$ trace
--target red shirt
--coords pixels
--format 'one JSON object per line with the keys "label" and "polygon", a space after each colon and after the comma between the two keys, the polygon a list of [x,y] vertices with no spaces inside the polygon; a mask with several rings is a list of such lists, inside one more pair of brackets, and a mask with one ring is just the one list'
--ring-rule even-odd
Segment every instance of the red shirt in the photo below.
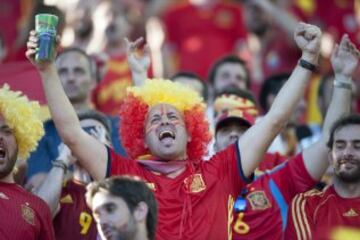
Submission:
{"label": "red shirt", "polygon": [[196,166],[194,170],[193,180],[190,189],[186,183],[192,174],[189,168],[173,179],[166,177],[166,176],[149,171],[133,160],[125,159],[115,154],[113,150],[109,150],[109,154],[111,161],[111,175],[119,175],[124,174],[136,175],[142,178],[154,192],[158,205],[158,223],[156,235],[156,239],[160,240],[179,239],[215,240],[230,239],[231,232],[230,225],[231,216],[234,199],[247,180],[243,177],[239,151],[237,145],[233,145],[223,151],[216,154],[208,161],[203,161]]}
{"label": "red shirt", "polygon": [[350,227],[359,228],[360,224],[360,198],[348,198],[348,199],[340,197],[335,191],[333,186],[330,186],[323,190],[324,191],[313,190],[297,195],[293,200],[289,212],[288,225],[285,234],[285,239],[330,239],[331,231],[339,227]]}
{"label": "red shirt", "polygon": [[85,199],[86,188],[83,184],[72,181],[67,181],[62,190],[60,201],[60,211],[56,216],[53,222],[55,231],[56,239],[58,240],[65,239],[63,240],[73,239],[71,240],[97,239],[97,234],[96,223],[93,218],[91,209],[87,205]]}
{"label": "red shirt", "polygon": [[50,210],[45,202],[36,196],[24,190],[23,188],[16,184],[0,182],[0,239],[4,239],[49,240],[55,239]]}
{"label": "red shirt", "polygon": [[265,79],[273,75],[284,73],[291,73],[293,69],[297,64],[298,61],[301,56],[301,52],[296,46],[293,40],[284,32],[280,29],[275,27],[273,28],[274,34],[270,40],[263,51],[262,65],[264,77]]}
{"label": "red shirt", "polygon": [[175,47],[176,54],[178,58],[178,71],[191,71],[197,74],[204,79],[207,79],[208,71],[212,64],[220,57],[234,52],[236,44],[239,40],[245,41],[247,33],[242,14],[242,8],[238,5],[220,2],[210,9],[197,7],[189,3],[181,3],[167,11],[163,19],[167,35],[167,41]]}
{"label": "red shirt", "polygon": [[234,213],[233,229],[233,239],[282,239],[284,229],[286,225],[288,205],[293,197],[297,194],[305,191],[313,187],[316,183],[311,177],[307,171],[301,153],[276,168],[270,172],[267,172],[253,182],[246,186],[247,193],[246,196],[247,207],[244,212]]}
{"label": "red shirt", "polygon": [[120,57],[113,58],[109,60],[106,67],[107,69],[104,77],[94,90],[93,97],[93,101],[97,109],[102,112],[109,115],[118,115],[119,108],[122,100],[126,94],[126,88],[132,85],[131,74],[129,66],[127,61],[126,56],[118,56]]}
{"label": "red shirt", "polygon": [[282,155],[279,153],[278,152],[272,153],[267,152],[266,154],[265,152],[264,158],[260,164],[259,165],[255,172],[255,175],[258,176],[262,174],[263,174],[263,172],[267,170],[271,170],[277,166],[283,163],[287,160],[287,157]]}

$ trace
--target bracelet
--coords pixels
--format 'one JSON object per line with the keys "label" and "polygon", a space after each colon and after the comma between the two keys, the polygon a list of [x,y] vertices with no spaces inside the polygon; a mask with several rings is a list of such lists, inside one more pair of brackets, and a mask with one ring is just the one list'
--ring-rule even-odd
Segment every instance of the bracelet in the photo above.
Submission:
{"label": "bracelet", "polygon": [[351,82],[347,82],[338,80],[334,80],[334,87],[342,88],[345,89],[352,90],[352,84]]}
{"label": "bracelet", "polygon": [[316,71],[316,67],[317,69],[316,65],[313,64],[303,59],[300,59],[299,61],[299,65],[304,68],[313,72]]}
{"label": "bracelet", "polygon": [[67,165],[63,160],[59,159],[52,162],[53,167],[58,167],[63,169],[65,174],[66,174],[68,167]]}

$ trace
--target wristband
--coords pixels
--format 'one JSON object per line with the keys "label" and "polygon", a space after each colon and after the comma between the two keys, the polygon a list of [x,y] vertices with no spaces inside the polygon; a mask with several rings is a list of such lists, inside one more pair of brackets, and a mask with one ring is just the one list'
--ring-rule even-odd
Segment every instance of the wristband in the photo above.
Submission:
{"label": "wristband", "polygon": [[334,87],[342,88],[345,89],[352,90],[352,84],[351,82],[347,82],[338,80],[334,80]]}
{"label": "wristband", "polygon": [[299,62],[299,66],[303,67],[304,68],[313,72],[316,71],[316,67],[317,69],[316,65],[313,64],[303,59],[300,59]]}
{"label": "wristband", "polygon": [[67,165],[63,160],[59,159],[52,162],[53,167],[58,167],[63,169],[64,170],[64,174],[66,174],[68,166]]}

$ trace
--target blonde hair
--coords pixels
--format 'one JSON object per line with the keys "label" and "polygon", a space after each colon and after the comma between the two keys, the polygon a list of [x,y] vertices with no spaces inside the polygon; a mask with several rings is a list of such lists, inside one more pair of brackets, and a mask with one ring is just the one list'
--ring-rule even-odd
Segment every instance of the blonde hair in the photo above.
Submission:
{"label": "blonde hair", "polygon": [[8,126],[14,130],[14,134],[18,145],[18,158],[25,160],[29,157],[31,151],[35,150],[37,146],[38,142],[44,134],[43,125],[40,116],[40,107],[39,103],[35,101],[31,101],[19,91],[12,91],[7,84],[4,84],[2,88],[0,88],[0,113],[4,118]]}
{"label": "blonde hair", "polygon": [[199,106],[204,109],[205,107],[203,100],[197,92],[190,88],[180,83],[170,81],[170,80],[159,79],[145,80],[145,84],[139,87],[132,87],[127,89],[128,93],[133,93],[134,96],[139,98],[149,106],[150,108],[158,104],[164,103],[169,104],[173,106],[181,112],[184,113],[184,111],[190,110],[196,106]]}

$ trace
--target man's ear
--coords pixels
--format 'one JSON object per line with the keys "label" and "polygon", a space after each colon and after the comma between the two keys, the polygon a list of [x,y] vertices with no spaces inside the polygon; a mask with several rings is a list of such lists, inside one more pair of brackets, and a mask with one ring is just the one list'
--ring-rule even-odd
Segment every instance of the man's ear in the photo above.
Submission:
{"label": "man's ear", "polygon": [[135,219],[139,222],[144,221],[145,221],[149,210],[147,204],[144,202],[139,202],[139,203],[135,209],[133,214]]}

